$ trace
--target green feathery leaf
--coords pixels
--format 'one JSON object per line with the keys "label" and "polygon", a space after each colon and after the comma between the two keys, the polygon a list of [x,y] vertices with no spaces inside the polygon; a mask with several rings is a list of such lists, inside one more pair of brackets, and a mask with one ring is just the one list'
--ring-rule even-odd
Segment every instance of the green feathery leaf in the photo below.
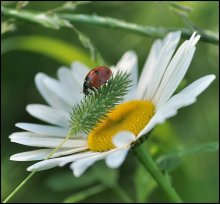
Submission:
{"label": "green feathery leaf", "polygon": [[99,122],[105,118],[107,113],[111,111],[114,107],[116,105],[122,100],[124,95],[128,92],[130,85],[131,81],[128,73],[117,72],[115,76],[111,77],[107,83],[102,86],[98,89],[90,92],[90,94],[86,97],[79,103],[74,106],[70,115],[70,121],[71,135],[77,134],[81,132],[87,133],[91,131]]}

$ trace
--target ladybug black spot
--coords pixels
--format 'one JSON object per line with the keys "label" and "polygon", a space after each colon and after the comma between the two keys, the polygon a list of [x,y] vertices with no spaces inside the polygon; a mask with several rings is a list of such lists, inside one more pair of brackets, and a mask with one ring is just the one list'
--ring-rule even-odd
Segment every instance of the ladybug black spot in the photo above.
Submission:
{"label": "ladybug black spot", "polygon": [[97,75],[99,75],[99,71],[96,70],[95,73]]}

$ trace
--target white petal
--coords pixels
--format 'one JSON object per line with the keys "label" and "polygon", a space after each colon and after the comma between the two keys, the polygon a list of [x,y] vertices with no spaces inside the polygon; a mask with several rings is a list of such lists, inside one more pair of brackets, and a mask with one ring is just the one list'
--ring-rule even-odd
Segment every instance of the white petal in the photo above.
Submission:
{"label": "white petal", "polygon": [[[60,163],[64,162],[65,161],[70,160],[70,162],[84,157],[83,153],[79,153],[77,154],[71,155],[58,158],[45,160],[39,162],[27,168],[28,171],[32,171],[36,170],[39,171],[48,169],[56,167],[60,165]],[[79,156],[78,157],[78,158],[75,157]],[[70,159],[71,157],[71,161]]]}
{"label": "white petal", "polygon": [[61,161],[66,157],[61,157],[63,158],[58,158],[54,159],[44,160],[40,162],[36,163],[31,166],[27,168],[27,171],[32,171],[36,170],[39,171],[46,170],[52,168],[57,167],[60,161]]}
{"label": "white petal", "polygon": [[[38,149],[40,150],[29,151],[15,154],[10,157],[10,160],[19,161],[27,161],[42,160],[46,158],[54,149]],[[66,155],[71,154],[82,151],[87,149],[87,147],[80,147],[82,148],[66,149],[60,149],[55,152],[51,157],[52,158],[58,157]]]}
{"label": "white petal", "polygon": [[[63,67],[61,67],[58,71],[58,78],[61,82],[64,85],[70,89],[71,89],[72,92],[74,92],[78,93],[82,92],[82,91],[83,87],[83,82],[82,82],[79,84],[75,77],[70,69]],[[81,93],[81,97],[82,96],[84,95]]]}
{"label": "white petal", "polygon": [[202,93],[211,83],[215,78],[215,75],[207,75],[197,80],[188,86],[180,92],[177,94],[171,97],[166,104],[163,105],[159,110],[159,111],[165,115],[176,114],[178,109],[182,107],[190,105],[196,101],[196,97]]}
{"label": "white petal", "polygon": [[72,92],[71,89],[68,88],[63,85],[63,84],[56,80],[48,77],[46,78],[45,78],[44,82],[47,87],[66,103],[68,104],[70,110],[73,105],[81,99],[80,94],[80,92]]}
{"label": "white petal", "polygon": [[119,148],[128,146],[129,145],[133,142],[135,141],[135,135],[132,133],[128,131],[123,131],[121,132],[120,132],[113,137],[113,144],[117,147]]}
{"label": "white petal", "polygon": [[169,79],[168,79],[166,74],[169,73],[169,69],[164,76],[163,81],[162,79],[161,85],[153,101],[157,106],[158,107],[165,103],[172,95],[184,77],[188,69],[192,59],[195,51],[195,47],[193,47],[187,54],[181,57],[180,61],[177,62],[177,64],[172,64],[171,67],[173,66],[175,67],[172,73],[170,74],[172,74]]}
{"label": "white petal", "polygon": [[49,123],[55,125],[63,127],[68,127],[69,114],[61,110],[58,110],[48,106],[39,104],[31,104],[26,107],[26,109],[30,115],[31,115],[41,120]]}
{"label": "white petal", "polygon": [[150,52],[146,61],[139,79],[137,91],[137,98],[140,99],[144,99],[144,95],[146,94],[146,96],[149,89],[150,88],[148,88],[152,78],[153,78],[154,72],[152,69],[155,69],[155,66],[157,63],[158,56],[160,52],[162,45],[162,44],[161,40],[156,40],[151,48]]}
{"label": "white petal", "polygon": [[58,127],[53,126],[43,125],[28,123],[16,123],[15,126],[28,131],[41,134],[54,136],[63,137],[64,137],[68,134],[69,130],[70,129]]}
{"label": "white petal", "polygon": [[215,75],[208,75],[206,76],[205,76],[195,81],[191,84],[182,90],[179,94],[191,95],[195,97],[196,97],[202,93],[212,82],[216,77]]}
{"label": "white petal", "polygon": [[108,155],[107,154],[106,161],[105,159],[107,165],[111,168],[118,168],[124,161],[129,150],[128,148],[124,149],[120,149]]}
{"label": "white petal", "polygon": [[145,127],[138,135],[136,138],[137,139],[143,135],[147,134],[150,130],[154,128],[156,125],[164,122],[166,118],[165,117],[165,116],[158,111],[157,111],[154,116],[153,116],[149,122]]}
{"label": "white petal", "polygon": [[118,68],[116,66],[112,65],[109,67],[111,70],[113,75],[114,75],[118,72]]}
{"label": "white petal", "polygon": [[[9,136],[9,137],[11,140],[11,142],[13,142],[29,146],[44,147],[54,148],[58,146],[65,139],[61,139],[34,134],[25,133],[21,132],[22,133],[14,133]],[[86,147],[87,145],[87,140],[78,140],[68,139],[62,146],[62,148],[69,148]]]}
{"label": "white petal", "polygon": [[180,39],[181,32],[180,34],[179,30],[178,32],[173,32],[168,34],[163,40],[163,41],[159,40],[155,41],[150,51],[149,57],[148,58],[145,64],[141,74],[138,86],[137,98],[150,100],[153,96],[158,87],[162,77],[171,58]]}
{"label": "white petal", "polygon": [[[23,138],[30,137],[40,137],[38,138],[47,137],[53,138],[55,137],[51,136],[35,133],[30,132],[26,131],[22,131],[24,132],[15,132],[10,135],[9,136],[10,139],[22,138],[25,137]],[[61,138],[63,138],[62,136]]]}
{"label": "white petal", "polygon": [[188,48],[189,50],[191,46],[192,47],[196,45],[201,36],[199,35],[196,36],[196,32],[193,32],[193,33],[189,40]]}
{"label": "white petal", "polygon": [[82,175],[87,169],[97,161],[105,158],[106,156],[116,150],[111,150],[111,151],[100,153],[96,155],[88,157],[89,158],[79,160],[71,164],[70,168],[72,169],[75,176],[78,177]]}
{"label": "white petal", "polygon": [[183,43],[177,51],[166,70],[160,85],[154,96],[153,101],[157,106],[158,107],[166,103],[166,102],[172,95],[178,86],[185,75],[185,74],[188,69],[194,54],[196,47],[195,49],[195,44],[198,42],[199,36],[194,37],[196,36],[195,35],[194,33],[191,38]]}
{"label": "white petal", "polygon": [[95,152],[87,151],[88,152],[84,152],[77,154],[72,155],[67,158],[59,163],[59,166],[63,166],[67,164],[68,163],[81,159],[88,158],[88,157],[100,154],[99,152]]}
{"label": "white petal", "polygon": [[81,84],[83,85],[84,80],[86,76],[90,70],[87,66],[79,62],[74,62],[73,64],[72,62],[71,68],[73,75],[77,81],[79,83],[77,84]]}
{"label": "white petal", "polygon": [[44,82],[48,77],[47,75],[42,73],[38,73],[35,78],[35,82],[38,90],[39,90],[40,94],[41,94],[48,104],[56,109],[65,110],[63,111],[69,112],[70,107],[69,106],[64,100],[59,97],[52,91],[47,86]]}
{"label": "white petal", "polygon": [[201,78],[197,80],[188,86],[179,93],[170,98],[167,103],[160,107],[147,125],[139,134],[137,138],[147,133],[156,125],[165,122],[165,120],[177,114],[177,110],[182,107],[189,105],[195,102],[196,101],[196,97],[204,91],[210,84],[215,78],[215,75],[208,75],[206,76]]}
{"label": "white petal", "polygon": [[166,71],[166,69],[172,57],[176,47],[180,39],[180,32],[176,32],[174,33],[169,33],[163,41],[164,41],[163,43],[164,45],[157,60],[157,65],[155,65],[156,67],[153,73],[153,76],[150,83],[149,84],[147,92],[145,94],[144,98],[148,100],[152,100],[153,97],[161,82],[161,80],[163,76]]}
{"label": "white petal", "polygon": [[93,159],[83,159],[75,162],[70,165],[70,167],[73,171],[73,174],[77,177],[81,176],[90,166],[94,164],[97,160],[95,158]]}
{"label": "white petal", "polygon": [[132,86],[130,89],[130,91],[124,96],[125,100],[126,101],[130,100],[135,97],[132,96],[134,96],[137,84],[138,70],[138,62],[136,53],[133,51],[127,51],[122,57],[118,63],[117,62],[117,66],[116,64],[117,70],[121,70],[122,72],[126,72],[130,74],[131,74]]}

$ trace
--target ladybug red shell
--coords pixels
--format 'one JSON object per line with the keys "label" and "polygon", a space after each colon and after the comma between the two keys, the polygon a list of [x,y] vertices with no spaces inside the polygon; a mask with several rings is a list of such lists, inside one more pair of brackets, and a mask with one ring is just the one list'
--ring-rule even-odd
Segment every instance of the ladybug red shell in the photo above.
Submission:
{"label": "ladybug red shell", "polygon": [[99,66],[97,67],[96,67],[89,72],[85,78],[83,86],[83,93],[86,95],[90,94],[89,93],[88,89],[94,90],[92,89],[96,88],[97,89],[107,82],[110,77],[111,77],[112,73],[112,71],[108,68],[104,66]]}

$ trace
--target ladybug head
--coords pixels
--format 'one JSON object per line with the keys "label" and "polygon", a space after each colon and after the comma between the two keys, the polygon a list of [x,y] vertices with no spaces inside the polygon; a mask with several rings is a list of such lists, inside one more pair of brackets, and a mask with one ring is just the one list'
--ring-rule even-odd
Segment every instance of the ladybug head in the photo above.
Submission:
{"label": "ladybug head", "polygon": [[90,94],[89,93],[88,89],[90,88],[89,81],[85,80],[83,86],[83,93],[86,95]]}

